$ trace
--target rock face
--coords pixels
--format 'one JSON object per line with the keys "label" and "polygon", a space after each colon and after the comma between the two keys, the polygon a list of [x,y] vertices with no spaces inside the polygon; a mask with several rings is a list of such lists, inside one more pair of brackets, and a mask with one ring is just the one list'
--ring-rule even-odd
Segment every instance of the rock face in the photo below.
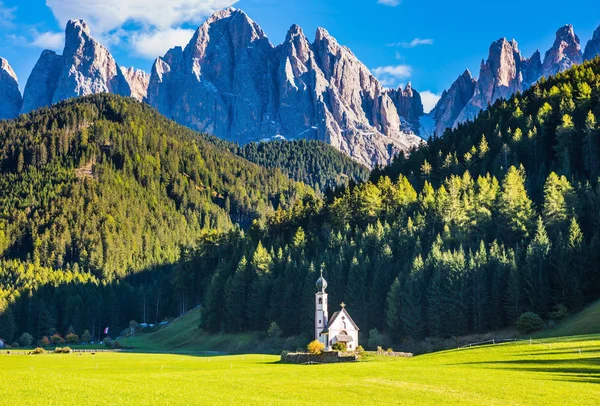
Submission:
{"label": "rock face", "polygon": [[44,50],[33,69],[30,75],[24,90],[22,113],[27,113],[42,107],[48,106],[52,104],[53,97],[56,90],[63,65],[63,60],[62,56],[58,55],[53,51],[49,50]]}
{"label": "rock face", "polygon": [[309,42],[300,27],[292,25],[283,44],[273,47],[260,27],[242,11],[231,8],[216,13],[199,28],[185,49],[174,48],[154,63],[148,89],[147,101],[162,113],[185,125],[200,131],[205,131],[227,140],[242,143],[282,136],[288,139],[304,138],[324,140],[368,167],[388,163],[395,154],[419,144],[421,140],[413,134],[403,130],[398,110],[389,94],[362,63],[347,48],[343,47],[324,29],[318,29],[313,43]]}
{"label": "rock face", "polygon": [[24,94],[24,100],[23,113],[70,98],[97,93],[108,92],[125,96],[131,96],[131,91],[126,79],[109,51],[92,37],[86,23],[81,20],[72,20],[67,23],[65,34],[66,38],[64,51],[62,56],[57,55],[53,52],[47,50],[43,52],[27,82]]}
{"label": "rock face", "polygon": [[128,83],[131,90],[131,96],[135,98],[140,101],[144,101],[146,99],[150,77],[148,73],[142,70],[136,69],[133,67],[128,68],[120,67],[121,71],[125,78]]}
{"label": "rock face", "polygon": [[441,97],[436,106],[429,115],[433,118],[435,123],[434,132],[439,135],[442,135],[446,128],[452,128],[455,122],[465,107],[474,96],[477,82],[472,76],[468,69],[463,74],[457,78],[450,88],[442,93]]}
{"label": "rock face", "polygon": [[[475,118],[479,112],[497,100],[503,98],[508,98],[517,92],[524,90],[539,79],[539,71],[534,70],[539,68],[539,53],[536,53],[530,60],[522,57],[516,41],[512,40],[501,39],[490,45],[488,61],[481,63],[480,75],[477,84],[474,95],[461,112],[452,126],[457,126],[458,124]],[[527,77],[528,83],[524,82]]]}
{"label": "rock face", "polygon": [[551,76],[570,68],[574,65],[582,63],[583,59],[580,45],[580,41],[578,37],[574,32],[572,25],[565,25],[556,32],[556,38],[552,47],[546,52],[543,65],[543,75],[547,77]]}
{"label": "rock face", "polygon": [[420,124],[419,121],[420,117],[424,115],[423,105],[419,92],[412,88],[412,84],[409,82],[405,88],[398,87],[398,89],[391,90],[387,93],[396,106],[397,112],[402,121],[406,122],[402,127],[410,128],[417,134],[419,134],[419,128]]}
{"label": "rock face", "polygon": [[22,103],[22,97],[18,85],[18,80],[16,75],[12,68],[6,59],[0,57],[0,119],[11,119],[16,117],[19,113]]}
{"label": "rock face", "polygon": [[595,31],[593,35],[592,39],[590,39],[586,45],[584,54],[583,56],[584,60],[590,60],[594,58],[600,54],[600,25]]}

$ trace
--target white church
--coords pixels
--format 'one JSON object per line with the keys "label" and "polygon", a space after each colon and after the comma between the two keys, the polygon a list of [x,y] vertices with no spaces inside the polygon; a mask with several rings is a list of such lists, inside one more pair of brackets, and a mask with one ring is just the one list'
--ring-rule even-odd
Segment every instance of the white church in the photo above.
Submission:
{"label": "white church", "polygon": [[316,295],[315,334],[315,339],[324,344],[326,350],[330,351],[335,343],[341,342],[345,343],[348,350],[354,350],[359,346],[358,339],[359,328],[352,319],[345,307],[344,303],[341,304],[341,310],[334,313],[330,319],[328,315],[328,296],[325,291],[327,287],[327,281],[324,279],[321,270],[321,275],[316,284],[318,291]]}

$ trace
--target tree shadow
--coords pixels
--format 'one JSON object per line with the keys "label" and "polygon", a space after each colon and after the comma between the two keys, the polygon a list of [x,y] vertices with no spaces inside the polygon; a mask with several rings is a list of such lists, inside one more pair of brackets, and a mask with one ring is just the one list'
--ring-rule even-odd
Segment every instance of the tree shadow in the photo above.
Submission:
{"label": "tree shadow", "polygon": [[498,361],[467,362],[453,365],[469,365],[522,372],[529,372],[553,374],[552,380],[562,381],[583,382],[600,384],[600,357],[577,357],[579,358],[555,360],[540,360],[530,359],[520,360]]}

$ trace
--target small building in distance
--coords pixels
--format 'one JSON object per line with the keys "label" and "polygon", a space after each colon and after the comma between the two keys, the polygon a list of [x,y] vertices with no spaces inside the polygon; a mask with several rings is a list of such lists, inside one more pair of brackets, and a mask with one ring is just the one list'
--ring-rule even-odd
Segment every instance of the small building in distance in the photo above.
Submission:
{"label": "small building in distance", "polygon": [[321,275],[316,284],[318,291],[316,294],[315,335],[315,339],[319,341],[324,345],[326,350],[331,350],[333,345],[337,343],[345,343],[348,350],[355,350],[359,345],[358,336],[359,328],[350,316],[344,303],[341,304],[341,309],[333,314],[330,319],[328,315],[328,296],[326,292],[327,282],[323,277],[322,270]]}

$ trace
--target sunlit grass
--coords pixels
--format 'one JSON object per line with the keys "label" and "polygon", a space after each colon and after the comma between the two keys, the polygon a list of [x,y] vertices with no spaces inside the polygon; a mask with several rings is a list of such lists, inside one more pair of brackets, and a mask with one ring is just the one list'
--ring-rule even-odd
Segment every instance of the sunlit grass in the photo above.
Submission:
{"label": "sunlit grass", "polygon": [[112,353],[26,356],[0,355],[0,405],[125,404],[208,404],[258,404],[262,405],[303,404],[353,405],[358,404],[408,404],[537,405],[596,404],[600,398],[600,335],[545,340],[541,343],[517,343],[443,352],[406,359],[379,358],[352,364],[302,366],[278,364],[279,357],[258,355],[207,357],[168,355]]}

